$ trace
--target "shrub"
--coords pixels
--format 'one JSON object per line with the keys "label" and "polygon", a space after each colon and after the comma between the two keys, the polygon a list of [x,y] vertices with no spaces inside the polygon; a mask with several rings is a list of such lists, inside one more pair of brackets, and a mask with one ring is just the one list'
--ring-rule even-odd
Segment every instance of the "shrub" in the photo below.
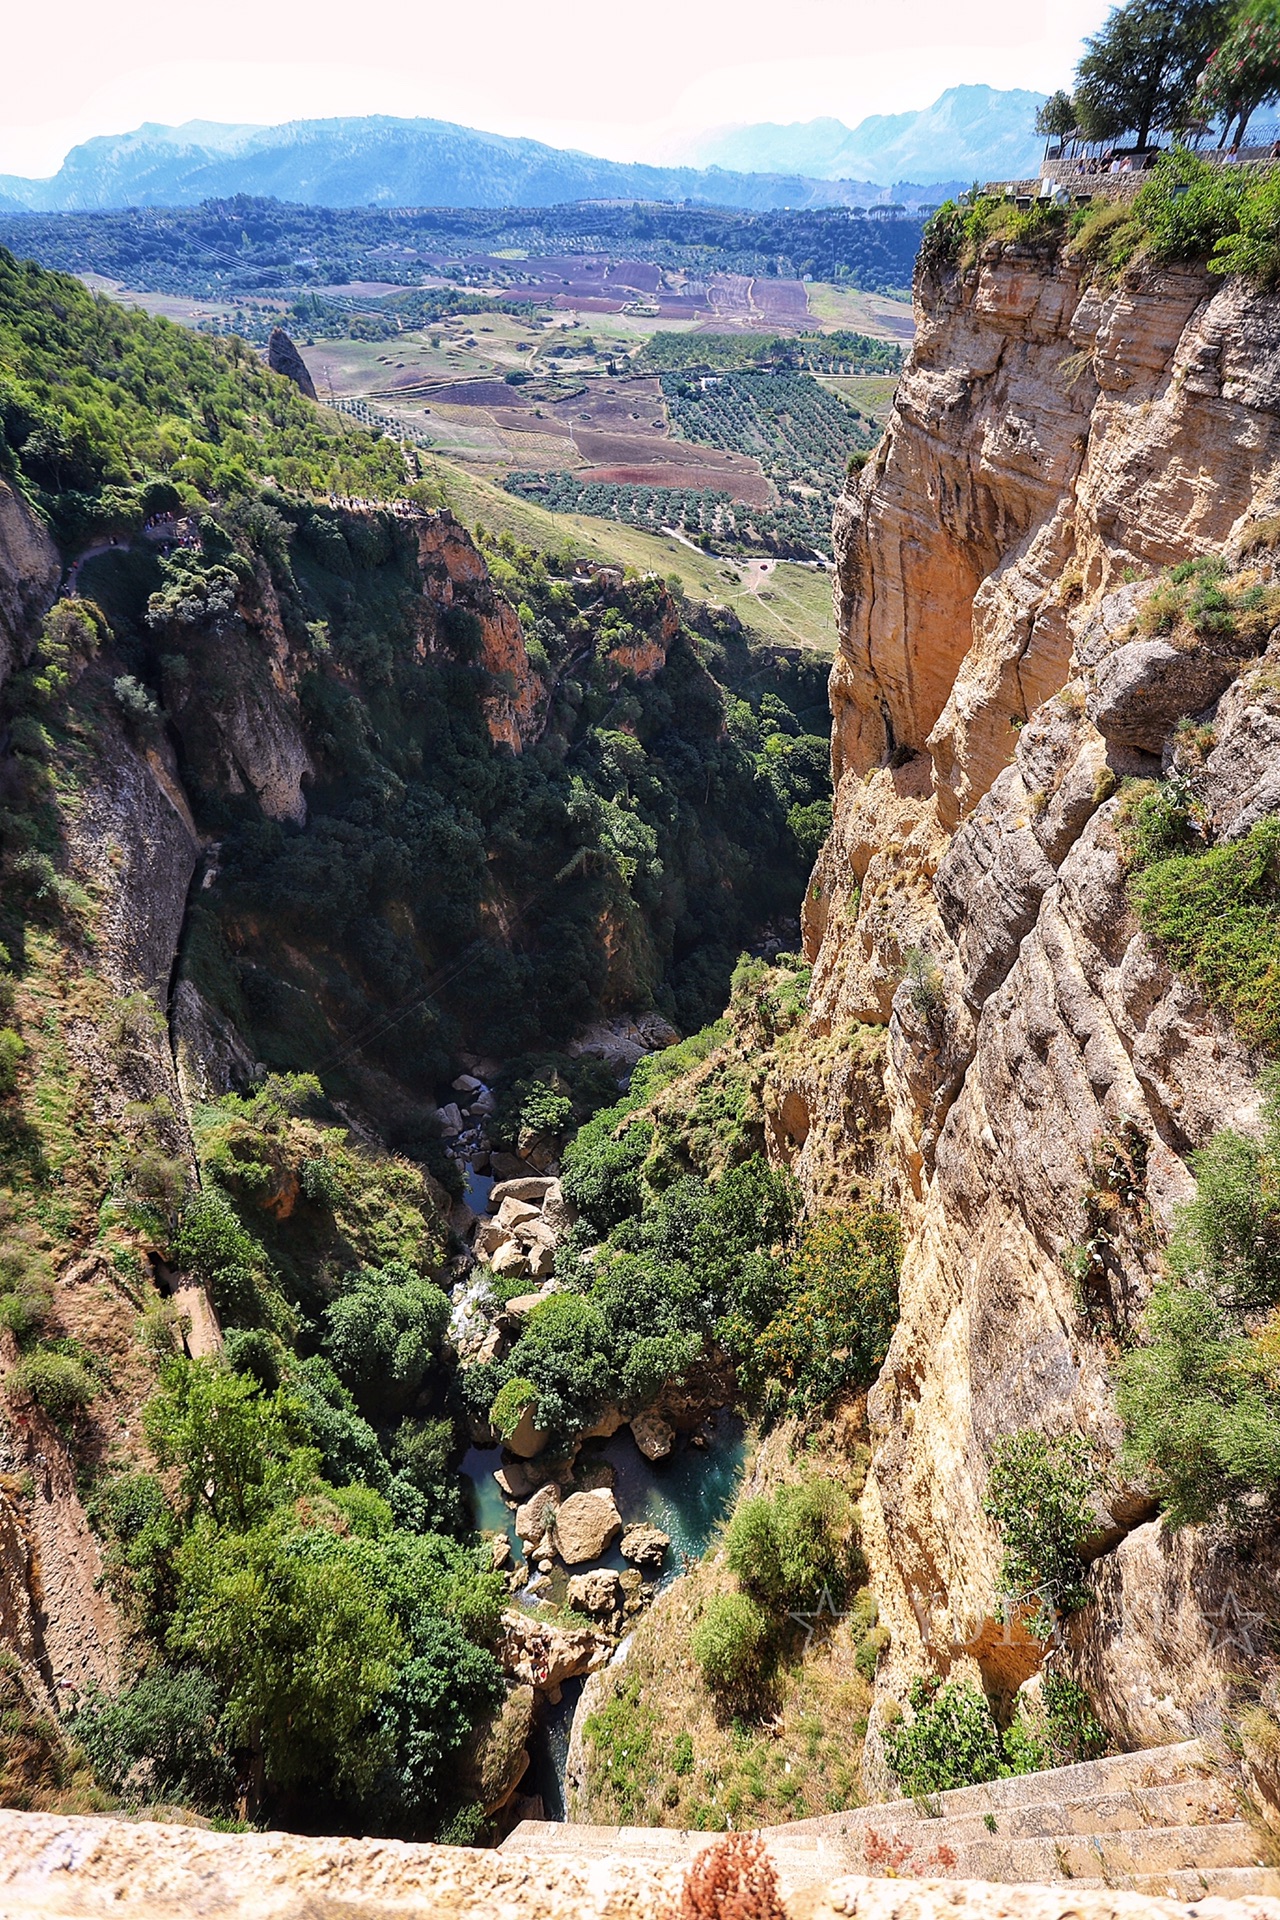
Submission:
{"label": "shrub", "polygon": [[912,1714],[885,1731],[885,1755],[904,1792],[912,1797],[995,1780],[1007,1771],[1006,1755],[987,1700],[971,1683],[954,1681],[943,1685],[935,1678],[916,1678],[907,1697]]}
{"label": "shrub", "polygon": [[521,1377],[516,1377],[507,1381],[495,1397],[489,1412],[490,1422],[503,1439],[509,1439],[516,1430],[526,1411],[537,1405],[537,1390],[533,1383]]}
{"label": "shrub", "polygon": [[727,1329],[729,1339],[742,1355],[745,1380],[758,1391],[771,1414],[819,1407],[845,1386],[870,1386],[882,1364],[897,1320],[897,1289],[901,1252],[900,1228],[894,1216],[864,1205],[843,1216],[826,1216],[814,1224],[802,1242],[789,1272],[789,1297],[753,1340]]}
{"label": "shrub", "polygon": [[1078,1547],[1097,1524],[1092,1499],[1098,1476],[1088,1444],[1076,1435],[1050,1439],[1030,1428],[996,1440],[983,1510],[996,1522],[1004,1549],[1000,1581],[1009,1603],[1015,1607],[1035,1598],[1038,1604],[1030,1626],[1043,1639],[1052,1632],[1055,1612],[1076,1612],[1093,1598],[1084,1578]]}
{"label": "shrub", "polygon": [[616,1109],[611,1109],[586,1124],[566,1149],[561,1177],[565,1196],[599,1233],[606,1233],[623,1219],[640,1211],[642,1199],[641,1171],[653,1141],[653,1127],[646,1119],[631,1119],[619,1133]]}
{"label": "shrub", "polygon": [[1003,1735],[1008,1771],[1017,1775],[1070,1765],[1098,1757],[1106,1748],[1107,1738],[1084,1688],[1066,1676],[1049,1671],[1042,1676],[1038,1707],[1020,1714]]}
{"label": "shrub", "polygon": [[1132,897],[1144,929],[1178,971],[1194,978],[1228,1015],[1242,1040],[1271,1052],[1280,1051],[1280,891],[1276,888],[1280,861],[1280,820],[1266,819],[1240,839],[1205,852],[1166,858],[1140,872],[1132,883]]}
{"label": "shrub", "polygon": [[745,1689],[757,1676],[769,1643],[770,1625],[767,1615],[749,1595],[737,1591],[714,1596],[706,1605],[691,1637],[691,1651],[707,1685],[717,1694],[730,1695]]}
{"label": "shrub", "polygon": [[223,1701],[213,1678],[198,1668],[157,1667],[112,1699],[93,1693],[75,1717],[72,1729],[101,1784],[135,1803],[168,1800],[193,1804],[210,1813],[231,1806],[237,1782],[221,1724]]}
{"label": "shrub", "polygon": [[12,1094],[16,1088],[18,1066],[26,1050],[25,1045],[20,1035],[11,1027],[0,1028],[0,1098]]}
{"label": "shrub", "polygon": [[762,1839],[757,1834],[731,1833],[700,1852],[686,1872],[677,1902],[662,1909],[658,1920],[788,1920],[775,1866]]}
{"label": "shrub", "polygon": [[83,1363],[76,1357],[47,1349],[37,1349],[22,1358],[5,1378],[5,1390],[18,1403],[34,1404],[61,1425],[69,1423],[92,1403],[97,1390],[94,1380]]}
{"label": "shrub", "polygon": [[843,1536],[851,1518],[849,1500],[843,1489],[833,1481],[814,1478],[741,1503],[726,1533],[726,1560],[752,1598],[780,1613],[813,1606],[829,1595],[833,1614],[838,1610],[849,1574]]}

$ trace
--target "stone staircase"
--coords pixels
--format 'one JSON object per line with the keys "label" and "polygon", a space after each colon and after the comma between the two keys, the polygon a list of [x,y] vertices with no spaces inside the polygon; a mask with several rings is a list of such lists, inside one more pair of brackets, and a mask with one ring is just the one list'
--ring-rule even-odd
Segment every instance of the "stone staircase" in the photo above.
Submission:
{"label": "stone staircase", "polygon": [[[1276,1844],[1244,1819],[1226,1760],[1199,1740],[942,1793],[926,1801],[905,1800],[806,1819],[762,1830],[786,1893],[853,1875],[1109,1888],[1193,1902],[1209,1897],[1280,1896]],[[580,1826],[526,1820],[502,1842],[503,1854],[537,1856],[545,1866],[556,1858],[630,1860],[667,1864],[689,1859],[709,1843],[709,1835],[668,1829]]]}

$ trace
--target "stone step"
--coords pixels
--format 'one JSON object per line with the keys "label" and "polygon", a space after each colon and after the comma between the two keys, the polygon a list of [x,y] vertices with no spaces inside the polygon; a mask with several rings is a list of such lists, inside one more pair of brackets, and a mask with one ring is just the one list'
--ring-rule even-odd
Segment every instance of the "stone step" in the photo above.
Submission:
{"label": "stone step", "polygon": [[847,1831],[856,1826],[874,1826],[879,1832],[888,1825],[913,1824],[969,1814],[1008,1813],[1014,1809],[1051,1802],[1060,1808],[1083,1806],[1100,1796],[1214,1779],[1214,1769],[1201,1741],[1194,1740],[1176,1745],[1113,1756],[1057,1769],[1005,1778],[981,1785],[954,1789],[920,1800],[904,1799],[813,1817],[797,1824],[816,1830],[838,1826]]}
{"label": "stone step", "polygon": [[1106,1833],[1010,1838],[986,1835],[955,1846],[929,1832],[902,1835],[882,1848],[869,1847],[861,1834],[843,1842],[844,1872],[877,1875],[887,1873],[1008,1883],[1054,1883],[1090,1877],[1118,1883],[1139,1875],[1159,1875],[1182,1870],[1262,1866],[1258,1839],[1252,1828],[1239,1820],[1201,1827],[1149,1828]]}
{"label": "stone step", "polygon": [[765,1830],[770,1836],[818,1831],[857,1847],[872,1833],[887,1842],[902,1841],[921,1846],[944,1844],[955,1847],[996,1834],[1006,1839],[1049,1838],[1133,1830],[1137,1828],[1198,1827],[1237,1821],[1240,1814],[1234,1796],[1223,1781],[1208,1776],[1155,1787],[1134,1787],[1125,1792],[1098,1793],[1066,1802],[1053,1798],[999,1811],[961,1813],[923,1819],[914,1805],[909,1818],[902,1819],[897,1805],[853,1810],[845,1814],[819,1817]]}

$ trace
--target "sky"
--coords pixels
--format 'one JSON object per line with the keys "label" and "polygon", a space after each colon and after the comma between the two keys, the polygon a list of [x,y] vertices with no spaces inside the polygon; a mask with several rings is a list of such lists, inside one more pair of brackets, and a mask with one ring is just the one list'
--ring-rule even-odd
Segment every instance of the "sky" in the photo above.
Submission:
{"label": "sky", "polygon": [[1083,34],[1094,31],[1110,9],[1106,0],[784,0],[652,0],[625,8],[609,0],[403,0],[221,0],[214,6],[159,0],[64,0],[58,5],[0,0],[6,77],[0,108],[0,172],[40,177],[53,173],[70,147],[93,135],[126,132],[149,120],[173,125],[191,119],[270,124],[292,119],[375,113],[445,119],[499,133],[520,134],[618,159],[672,161],[693,156],[700,131],[763,120],[789,122],[830,115],[853,125],[866,114],[924,108],[948,85],[971,82],[1048,91],[1069,81]]}

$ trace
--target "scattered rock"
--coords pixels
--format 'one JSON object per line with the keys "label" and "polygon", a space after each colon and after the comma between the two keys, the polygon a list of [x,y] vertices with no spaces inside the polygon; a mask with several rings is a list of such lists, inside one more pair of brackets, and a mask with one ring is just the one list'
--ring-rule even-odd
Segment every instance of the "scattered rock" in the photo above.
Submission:
{"label": "scattered rock", "polygon": [[568,1604],[577,1610],[592,1616],[605,1617],[613,1615],[623,1604],[623,1591],[618,1573],[611,1569],[599,1568],[570,1578],[567,1589]]}
{"label": "scattered rock", "polygon": [[458,1076],[451,1084],[453,1090],[460,1093],[473,1094],[485,1090],[483,1081],[473,1075],[464,1073]]}
{"label": "scattered rock", "polygon": [[531,1312],[540,1302],[543,1296],[539,1291],[515,1296],[506,1303],[506,1311],[518,1318],[522,1318]]}
{"label": "scattered rock", "polygon": [[634,1417],[630,1423],[632,1434],[641,1453],[650,1461],[666,1458],[671,1452],[675,1437],[674,1430],[668,1421],[655,1411],[648,1410]]}
{"label": "scattered rock", "polygon": [[477,1229],[473,1242],[473,1248],[476,1253],[486,1257],[492,1257],[504,1246],[512,1242],[513,1237],[493,1219],[482,1219]]}
{"label": "scattered rock", "polygon": [[528,1202],[543,1202],[552,1189],[558,1189],[559,1182],[547,1176],[526,1175],[504,1180],[496,1185],[490,1195],[490,1205],[498,1209],[507,1198]]}
{"label": "scattered rock", "polygon": [[622,1538],[620,1550],[624,1558],[635,1563],[638,1568],[660,1569],[670,1546],[670,1537],[656,1527],[641,1524],[628,1527]]}
{"label": "scattered rock", "polygon": [[555,1258],[554,1249],[539,1245],[531,1248],[527,1256],[528,1271],[532,1277],[540,1279],[549,1277],[553,1273]]}
{"label": "scattered rock", "polygon": [[535,1219],[539,1211],[538,1207],[531,1202],[508,1196],[500,1205],[497,1215],[497,1225],[509,1232],[520,1223]]}
{"label": "scattered rock", "polygon": [[512,1552],[509,1538],[504,1534],[494,1534],[490,1543],[492,1566],[493,1571],[503,1571],[512,1565]]}
{"label": "scattered rock", "polygon": [[560,1489],[553,1483],[547,1482],[517,1509],[515,1521],[516,1529],[527,1551],[532,1553],[548,1533],[560,1503]]}
{"label": "scattered rock", "polygon": [[446,1135],[456,1135],[462,1132],[464,1123],[462,1114],[457,1104],[451,1102],[439,1109],[439,1115],[442,1128]]}
{"label": "scattered rock", "polygon": [[610,1490],[593,1490],[572,1495],[561,1503],[555,1515],[554,1533],[556,1546],[563,1561],[568,1565],[576,1565],[597,1559],[621,1530],[621,1518]]}
{"label": "scattered rock", "polygon": [[556,1241],[554,1233],[540,1216],[536,1216],[520,1221],[514,1227],[515,1237],[527,1247],[541,1246],[554,1252]]}
{"label": "scattered rock", "polygon": [[504,1460],[501,1467],[494,1472],[493,1477],[504,1497],[513,1502],[523,1500],[545,1482],[546,1476],[522,1459]]}
{"label": "scattered rock", "polygon": [[552,1182],[543,1200],[542,1218],[544,1222],[558,1238],[563,1237],[578,1220],[578,1212],[564,1195],[559,1180]]}
{"label": "scattered rock", "polygon": [[610,1438],[627,1422],[619,1407],[611,1406],[600,1415],[592,1426],[585,1431],[583,1438]]}
{"label": "scattered rock", "polygon": [[524,1249],[513,1239],[508,1239],[493,1255],[490,1262],[493,1273],[502,1276],[515,1277],[523,1275],[529,1271],[528,1259]]}
{"label": "scattered rock", "polygon": [[513,1178],[518,1178],[527,1174],[527,1169],[518,1157],[501,1151],[495,1151],[490,1154],[490,1169],[500,1183]]}

